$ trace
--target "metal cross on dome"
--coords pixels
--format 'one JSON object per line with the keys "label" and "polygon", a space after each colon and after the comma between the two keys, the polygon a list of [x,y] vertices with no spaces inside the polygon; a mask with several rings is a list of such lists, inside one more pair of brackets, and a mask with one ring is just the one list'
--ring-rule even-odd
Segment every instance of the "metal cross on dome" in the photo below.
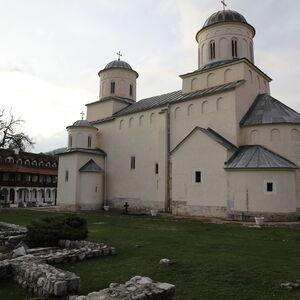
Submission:
{"label": "metal cross on dome", "polygon": [[227,6],[227,5],[225,1],[226,0],[222,0],[221,3],[223,4],[223,8],[224,12],[226,8]]}
{"label": "metal cross on dome", "polygon": [[118,57],[118,60],[120,60],[120,58],[122,55],[120,51],[117,53],[116,53]]}
{"label": "metal cross on dome", "polygon": [[83,110],[80,114],[81,114],[81,119],[83,120],[85,114]]}

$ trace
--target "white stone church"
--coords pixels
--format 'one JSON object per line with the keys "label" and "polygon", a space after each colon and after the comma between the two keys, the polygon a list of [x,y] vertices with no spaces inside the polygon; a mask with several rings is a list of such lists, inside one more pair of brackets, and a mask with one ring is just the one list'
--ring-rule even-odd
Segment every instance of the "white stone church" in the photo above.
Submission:
{"label": "white stone church", "polygon": [[87,104],[87,120],[80,120],[68,127],[68,149],[59,156],[58,205],[63,209],[89,210],[100,209],[105,205],[115,208],[123,208],[125,202],[129,203],[129,209],[144,210],[156,209],[178,215],[246,218],[262,215],[271,220],[296,219],[300,206],[300,114],[269,95],[271,78],[255,65],[253,43],[255,30],[238,11],[222,10],[210,16],[196,35],[198,47],[198,66],[196,70],[180,76],[183,89],[137,101],[136,94],[138,74],[128,63],[119,59],[109,63],[98,74],[100,78],[100,91],[99,100]]}

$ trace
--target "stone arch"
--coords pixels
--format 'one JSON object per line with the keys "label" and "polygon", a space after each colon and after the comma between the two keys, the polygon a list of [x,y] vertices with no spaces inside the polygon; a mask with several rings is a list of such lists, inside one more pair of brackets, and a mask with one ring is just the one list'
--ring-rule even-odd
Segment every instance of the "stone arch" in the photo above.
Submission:
{"label": "stone arch", "polygon": [[214,84],[214,77],[215,77],[214,73],[209,73],[207,76],[207,87],[212,87]]}
{"label": "stone arch", "polygon": [[264,81],[264,88],[266,90],[264,90],[266,94],[268,91],[267,83],[268,82]]}
{"label": "stone arch", "polygon": [[194,104],[190,104],[187,109],[187,115],[190,116],[193,114]]}
{"label": "stone arch", "polygon": [[294,141],[299,141],[300,139],[300,137],[299,130],[295,128],[294,127],[291,131],[291,140]]}
{"label": "stone arch", "polygon": [[216,107],[217,111],[222,111],[226,109],[227,104],[224,98],[223,97],[219,97],[216,102]]}
{"label": "stone arch", "polygon": [[276,141],[280,141],[280,130],[276,128],[275,128],[271,130],[271,134],[270,135],[271,141],[276,142]]}
{"label": "stone arch", "polygon": [[5,162],[10,164],[14,164],[14,158],[10,156],[9,156],[5,158]]}
{"label": "stone arch", "polygon": [[122,120],[124,119],[120,120],[119,125],[119,129],[121,130],[123,128],[124,120]]}
{"label": "stone arch", "polygon": [[224,75],[224,83],[232,82],[233,80],[233,73],[232,69],[229,68],[225,70]]}
{"label": "stone arch", "polygon": [[144,115],[141,115],[139,118],[139,125],[140,127],[143,126]]}
{"label": "stone arch", "polygon": [[180,114],[180,109],[181,111],[180,107],[176,107],[174,111],[174,119],[178,118]]}
{"label": "stone arch", "polygon": [[249,70],[249,74],[250,82],[253,83],[253,75],[251,70]]}
{"label": "stone arch", "polygon": [[132,128],[133,124],[133,122],[134,118],[132,117],[130,117],[129,120],[129,128]]}
{"label": "stone arch", "polygon": [[203,114],[208,113],[208,105],[209,105],[208,101],[204,101],[201,105],[201,111]]}
{"label": "stone arch", "polygon": [[244,57],[248,58],[249,56],[248,49],[249,49],[247,40],[245,39],[243,39],[242,42],[242,52],[243,50],[242,55],[242,57]]}
{"label": "stone arch", "polygon": [[219,41],[219,48],[220,54],[220,58],[228,58],[228,42],[226,38],[222,37]]}
{"label": "stone arch", "polygon": [[150,116],[150,124],[153,124],[155,120],[155,113],[151,113]]}
{"label": "stone arch", "polygon": [[197,90],[197,87],[199,90],[198,85],[198,78],[196,77],[192,79],[191,82],[191,89],[192,91]]}
{"label": "stone arch", "polygon": [[19,165],[22,165],[23,162],[21,158],[20,157],[17,161],[18,166]]}
{"label": "stone arch", "polygon": [[253,144],[258,144],[259,142],[259,131],[255,129],[256,130],[252,130],[250,133],[250,143]]}

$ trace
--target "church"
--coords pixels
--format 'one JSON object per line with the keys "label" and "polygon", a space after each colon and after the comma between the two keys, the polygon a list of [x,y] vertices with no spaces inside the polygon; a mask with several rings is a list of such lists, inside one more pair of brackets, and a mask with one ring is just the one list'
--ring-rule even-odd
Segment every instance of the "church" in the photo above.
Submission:
{"label": "church", "polygon": [[120,59],[110,62],[98,73],[100,80],[99,100],[87,104],[86,120],[79,120],[67,127],[68,137],[68,148],[59,157],[57,206],[65,210],[94,210],[106,208],[121,209],[127,201],[131,210],[157,210],[179,215],[229,218],[246,220],[255,216],[263,216],[269,220],[296,220],[300,209],[300,114],[270,95],[271,78],[255,65],[253,41],[256,33],[255,28],[246,21],[245,17],[236,11],[224,9],[211,15],[196,35],[198,50],[198,65],[196,70],[180,75],[182,86],[180,90],[136,101],[137,82],[139,75],[128,63]]}

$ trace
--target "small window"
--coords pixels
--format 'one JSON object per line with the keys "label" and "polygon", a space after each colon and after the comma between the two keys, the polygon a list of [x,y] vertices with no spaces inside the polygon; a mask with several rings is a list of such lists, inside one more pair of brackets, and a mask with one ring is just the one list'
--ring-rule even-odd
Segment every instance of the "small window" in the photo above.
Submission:
{"label": "small window", "polygon": [[92,141],[92,137],[90,136],[88,136],[88,148],[91,148]]}
{"label": "small window", "polygon": [[65,172],[65,182],[68,182],[69,176],[69,172],[67,169]]}
{"label": "small window", "polygon": [[131,156],[131,169],[135,169],[135,156]]}
{"label": "small window", "polygon": [[268,180],[264,182],[264,190],[265,194],[272,194],[276,193],[276,192],[275,188],[276,190],[275,182],[271,180]]}
{"label": "small window", "polygon": [[159,172],[159,165],[157,162],[155,165],[155,174],[158,174]]}
{"label": "small window", "polygon": [[130,96],[133,96],[133,86],[134,85],[130,84],[129,91]]}
{"label": "small window", "polygon": [[273,182],[267,182],[267,192],[273,192]]}
{"label": "small window", "polygon": [[201,178],[202,180],[201,175],[201,171],[195,171],[195,183],[201,183]]}
{"label": "small window", "polygon": [[209,46],[210,54],[210,60],[211,60],[215,59],[216,55],[215,57],[215,42],[211,41],[213,42],[210,42],[210,48]]}
{"label": "small window", "polygon": [[237,49],[237,41],[238,40],[234,39],[232,41],[232,57],[235,58],[238,56]]}
{"label": "small window", "polygon": [[114,94],[115,92],[115,82],[111,82],[111,94]]}

